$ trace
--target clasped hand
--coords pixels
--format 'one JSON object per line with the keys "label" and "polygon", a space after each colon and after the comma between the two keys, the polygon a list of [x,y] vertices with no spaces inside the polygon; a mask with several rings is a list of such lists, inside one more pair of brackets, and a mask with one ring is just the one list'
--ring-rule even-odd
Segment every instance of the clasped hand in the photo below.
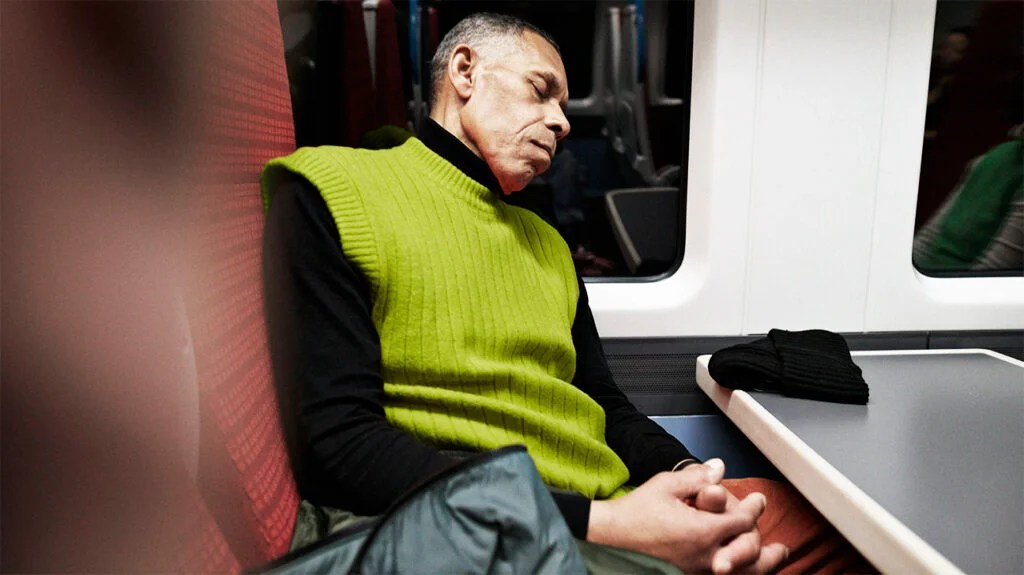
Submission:
{"label": "clasped hand", "polygon": [[724,476],[724,464],[716,459],[701,465],[691,465],[678,472],[666,472],[656,475],[628,495],[612,501],[595,501],[592,505],[587,539],[593,542],[639,551],[668,561],[690,574],[712,572],[717,575],[736,573],[764,573],[774,571],[786,558],[788,551],[781,543],[763,545],[755,523],[766,507],[765,496],[755,492],[740,501],[719,484]]}

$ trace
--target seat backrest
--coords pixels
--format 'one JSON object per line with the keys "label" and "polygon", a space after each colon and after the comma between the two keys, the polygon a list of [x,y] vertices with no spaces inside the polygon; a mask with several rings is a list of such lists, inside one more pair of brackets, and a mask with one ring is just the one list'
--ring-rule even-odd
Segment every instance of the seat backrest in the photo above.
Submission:
{"label": "seat backrest", "polygon": [[617,149],[624,155],[629,165],[645,182],[653,184],[656,180],[647,125],[644,87],[639,74],[641,58],[641,33],[638,29],[638,18],[636,5],[632,4],[621,7],[621,20],[619,28],[620,40],[617,44],[621,52],[615,60],[618,67],[614,89],[613,121],[616,125],[619,138]]}
{"label": "seat backrest", "polygon": [[219,525],[211,514],[204,501],[196,489],[190,492],[189,507],[182,512],[185,516],[181,522],[187,529],[175,539],[185,543],[179,548],[178,561],[178,569],[183,573],[240,573],[242,569],[240,564],[227,541]]}
{"label": "seat backrest", "polygon": [[19,272],[3,275],[3,459],[1,572],[119,573],[236,572],[281,554],[289,547],[298,501],[281,435],[264,336],[260,271],[262,212],[257,180],[264,161],[293,147],[292,120],[276,2],[2,2],[3,34],[4,211],[3,262]]}
{"label": "seat backrest", "polygon": [[299,501],[285,445],[272,375],[264,317],[261,256],[264,219],[259,187],[261,168],[271,158],[293,152],[295,140],[291,104],[277,4],[272,0],[250,2],[212,2],[205,6],[209,13],[203,53],[208,59],[202,81],[204,126],[197,143],[199,182],[188,198],[191,275],[186,304],[196,363],[200,417],[198,483],[203,505],[208,509],[241,567],[250,569],[288,551]]}
{"label": "seat backrest", "polygon": [[398,37],[397,14],[392,0],[378,0],[377,6],[375,54],[375,89],[377,100],[378,123],[406,127],[407,121],[407,105],[403,85],[400,45]]}
{"label": "seat backrest", "polygon": [[665,269],[676,259],[678,243],[679,223],[679,190],[675,187],[646,187],[611,190],[605,196],[607,213],[615,236],[623,255],[623,259],[633,274],[643,274],[644,270]]}

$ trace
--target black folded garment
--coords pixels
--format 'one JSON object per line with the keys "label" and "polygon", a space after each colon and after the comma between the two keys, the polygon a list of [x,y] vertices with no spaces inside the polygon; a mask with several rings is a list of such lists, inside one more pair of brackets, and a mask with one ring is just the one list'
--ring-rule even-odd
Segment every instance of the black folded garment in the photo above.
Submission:
{"label": "black folded garment", "polygon": [[859,367],[853,363],[848,347],[841,335],[823,330],[791,331],[772,329],[767,337],[750,343],[731,346],[713,354],[709,363],[709,374],[722,386],[736,389],[778,392],[788,396],[843,403],[866,404],[869,398],[869,390]]}

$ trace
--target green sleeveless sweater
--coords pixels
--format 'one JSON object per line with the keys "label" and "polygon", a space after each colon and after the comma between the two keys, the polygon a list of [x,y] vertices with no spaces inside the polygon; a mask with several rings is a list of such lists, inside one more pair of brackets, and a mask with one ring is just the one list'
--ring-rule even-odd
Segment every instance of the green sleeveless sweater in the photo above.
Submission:
{"label": "green sleeveless sweater", "polygon": [[547,484],[576,491],[592,499],[618,495],[630,472],[605,442],[605,416],[602,407],[572,384],[576,360],[571,334],[578,295],[576,277],[567,246],[556,231],[531,212],[508,205],[413,137],[397,148],[375,151],[334,147],[304,148],[269,163],[263,174],[264,205],[269,207],[270,193],[287,171],[302,175],[320,191],[338,227],[344,254],[369,279],[373,320],[381,341],[386,416],[392,425],[437,448],[482,451],[517,443],[525,444]]}

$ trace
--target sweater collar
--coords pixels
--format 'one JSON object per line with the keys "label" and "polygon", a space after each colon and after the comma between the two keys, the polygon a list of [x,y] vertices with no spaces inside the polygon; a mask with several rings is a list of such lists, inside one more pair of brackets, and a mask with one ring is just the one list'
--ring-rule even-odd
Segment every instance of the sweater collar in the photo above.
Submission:
{"label": "sweater collar", "polygon": [[500,184],[485,161],[472,152],[465,144],[435,121],[428,117],[424,122],[419,132],[418,137],[430,150],[449,162],[468,177],[484,186],[500,197],[501,193]]}

